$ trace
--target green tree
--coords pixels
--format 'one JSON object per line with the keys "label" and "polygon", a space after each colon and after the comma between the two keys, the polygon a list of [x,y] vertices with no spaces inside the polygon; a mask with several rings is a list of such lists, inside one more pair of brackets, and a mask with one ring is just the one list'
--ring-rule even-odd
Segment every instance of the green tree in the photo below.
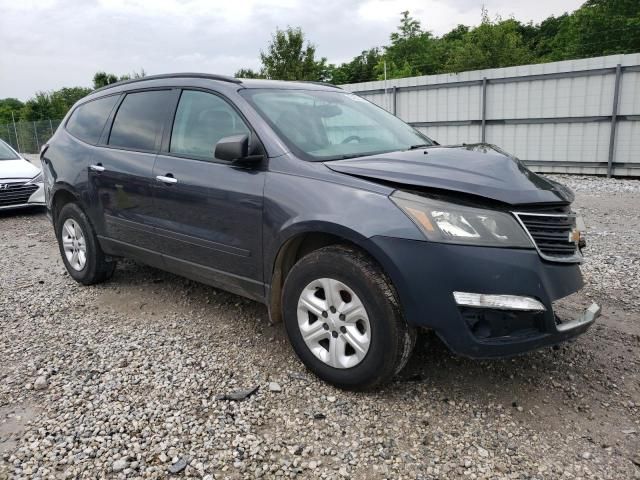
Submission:
{"label": "green tree", "polygon": [[8,123],[12,122],[12,114],[16,121],[20,120],[21,111],[24,106],[23,102],[15,98],[7,98],[3,99],[0,99],[0,124]]}
{"label": "green tree", "polygon": [[35,121],[52,118],[60,118],[55,116],[55,111],[53,104],[52,93],[44,92],[37,92],[34,97],[27,100],[21,113],[21,120]]}
{"label": "green tree", "polygon": [[395,78],[479,69],[504,67],[525,64],[640,51],[640,0],[588,0],[574,13],[548,17],[538,24],[520,22],[514,19],[490,18],[486,10],[482,9],[481,24],[475,27],[459,25],[440,37],[433,36],[409,11],[402,12],[398,28],[390,34],[388,45],[365,50],[350,61],[337,65],[327,65],[324,58],[316,60],[314,46],[306,42],[300,29],[277,30],[266,52],[261,53],[261,70],[241,69],[235,75],[246,78],[259,78],[321,80],[327,79],[336,84],[361,82],[383,78],[386,64],[386,78]]}
{"label": "green tree", "polygon": [[142,68],[140,72],[134,72],[130,74],[124,74],[119,77],[113,73],[109,73],[102,71],[96,72],[93,78],[93,88],[98,89],[117,82],[122,81],[142,78],[146,76],[146,72]]}
{"label": "green tree", "polygon": [[460,24],[459,25],[447,33],[442,36],[441,39],[446,42],[452,42],[456,41],[463,40],[464,36],[469,32],[470,27]]}
{"label": "green tree", "polygon": [[248,68],[241,68],[233,75],[237,78],[244,78],[249,79],[264,78],[261,73]]}
{"label": "green tree", "polygon": [[316,46],[305,41],[305,36],[300,27],[295,28],[289,27],[285,30],[276,29],[266,51],[261,51],[260,58],[262,66],[259,73],[249,69],[241,69],[235,75],[247,78],[264,78],[285,80],[326,81],[330,74],[330,68],[326,62],[326,58],[316,59]]}
{"label": "green tree", "polygon": [[420,21],[417,20],[410,16],[409,10],[401,12],[401,20],[396,33],[394,31],[390,36],[392,44],[397,43],[398,41],[417,38],[424,33],[422,29]]}
{"label": "green tree", "polygon": [[372,48],[364,51],[350,62],[341,64],[340,66],[330,66],[330,82],[334,84],[338,84],[355,83],[376,80],[377,76],[376,71],[376,67],[381,57],[379,48]]}
{"label": "green tree", "polygon": [[442,57],[444,53],[441,41],[433,36],[429,31],[423,30],[420,22],[411,16],[409,11],[403,11],[401,15],[400,23],[396,31],[390,35],[390,45],[384,47],[384,54],[376,66],[376,74],[379,79],[384,79],[384,66],[386,62],[387,78],[398,78],[408,76],[438,73],[441,69],[443,61]]}
{"label": "green tree", "polygon": [[118,77],[114,74],[102,71],[98,71],[100,72],[96,72],[93,78],[93,88],[96,89],[101,88],[119,81]]}
{"label": "green tree", "polygon": [[402,78],[419,75],[418,69],[410,64],[409,61],[405,60],[398,64],[394,60],[387,57],[382,57],[376,65],[374,70],[376,76],[375,80],[380,80],[397,78]]}
{"label": "green tree", "polygon": [[460,40],[455,40],[449,52],[449,56],[444,66],[445,70],[451,72],[504,67],[529,63],[535,59],[529,47],[525,42],[520,31],[521,24],[513,19],[503,20],[498,16],[495,21],[491,21],[486,10],[483,8],[481,24],[465,33]]}
{"label": "green tree", "polygon": [[22,120],[34,121],[50,119],[61,119],[73,105],[79,100],[90,93],[93,89],[82,87],[71,87],[49,92],[37,92],[35,96],[27,101],[22,109],[20,116]]}
{"label": "green tree", "polygon": [[534,25],[531,23],[522,26],[521,32],[525,41],[528,45],[537,61],[548,61],[554,58],[554,53],[557,47],[556,42],[557,37],[560,31],[565,28],[565,24],[569,21],[570,16],[566,13],[557,17],[551,16],[544,20],[539,25]]}
{"label": "green tree", "polygon": [[139,79],[143,78],[147,76],[145,69],[141,69],[140,72],[134,71],[134,72],[122,75],[119,77],[119,81],[123,81],[135,79]]}
{"label": "green tree", "polygon": [[549,60],[557,60],[636,52],[640,51],[640,2],[636,0],[587,0],[581,7],[570,15],[560,26],[553,40]]}

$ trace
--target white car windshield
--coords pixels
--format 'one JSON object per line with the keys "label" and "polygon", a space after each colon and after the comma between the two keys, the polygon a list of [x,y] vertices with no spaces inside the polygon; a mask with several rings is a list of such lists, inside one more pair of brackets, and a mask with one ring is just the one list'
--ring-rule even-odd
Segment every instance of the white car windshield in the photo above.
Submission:
{"label": "white car windshield", "polygon": [[19,158],[16,154],[4,141],[0,140],[0,161],[5,160],[14,160]]}
{"label": "white car windshield", "polygon": [[308,160],[334,160],[408,149],[417,146],[428,146],[434,144],[430,139],[393,115],[356,95],[342,91],[278,89],[245,89],[240,92],[254,107],[296,154]]}

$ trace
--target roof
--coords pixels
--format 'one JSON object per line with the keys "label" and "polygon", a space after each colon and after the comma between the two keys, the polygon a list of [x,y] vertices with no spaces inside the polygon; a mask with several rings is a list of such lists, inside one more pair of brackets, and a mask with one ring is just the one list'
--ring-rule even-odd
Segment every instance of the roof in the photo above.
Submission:
{"label": "roof", "polygon": [[97,89],[93,93],[100,92],[105,90],[130,84],[139,83],[154,80],[185,78],[190,78],[205,79],[236,84],[245,88],[273,88],[327,90],[328,89],[340,89],[340,87],[327,83],[322,82],[304,81],[291,81],[256,79],[241,79],[223,75],[192,72],[176,73],[153,75],[147,76],[140,78],[117,82]]}
{"label": "roof", "polygon": [[212,74],[188,72],[189,73],[180,73],[162,74],[146,76],[139,78],[121,81],[110,84],[95,90],[93,93],[103,91],[112,88],[134,83],[156,80],[176,78],[200,78],[223,81],[227,82],[241,84],[241,80],[228,76]]}

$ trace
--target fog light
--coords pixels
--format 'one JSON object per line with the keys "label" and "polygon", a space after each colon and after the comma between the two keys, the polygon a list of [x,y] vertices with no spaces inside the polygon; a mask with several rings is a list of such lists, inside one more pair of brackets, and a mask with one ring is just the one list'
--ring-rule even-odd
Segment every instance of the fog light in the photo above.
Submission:
{"label": "fog light", "polygon": [[464,292],[452,292],[457,305],[462,306],[482,308],[489,308],[505,310],[536,311],[546,311],[545,306],[537,300],[531,297],[511,295],[487,294],[483,294]]}

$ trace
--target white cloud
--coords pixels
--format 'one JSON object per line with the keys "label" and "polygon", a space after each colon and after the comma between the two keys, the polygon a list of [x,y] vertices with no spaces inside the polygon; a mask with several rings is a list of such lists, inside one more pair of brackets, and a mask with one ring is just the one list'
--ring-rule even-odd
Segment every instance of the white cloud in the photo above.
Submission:
{"label": "white cloud", "polygon": [[491,0],[408,0],[401,1],[391,0],[369,0],[359,6],[358,13],[362,20],[380,22],[395,29],[401,11],[409,10],[412,16],[420,20],[424,28],[431,31],[436,35],[441,35],[449,31],[459,24],[476,25],[480,23],[482,7],[486,7],[491,18],[499,14],[503,18],[508,18],[512,16],[524,22],[531,20],[538,22],[551,15],[559,15],[567,11],[571,11],[580,6],[582,0],[539,0],[535,1]]}
{"label": "white cloud", "polygon": [[361,18],[367,21],[374,21],[393,28],[397,25],[401,9],[410,11],[411,15],[421,20],[422,26],[437,35],[445,33],[460,23],[469,24],[477,24],[480,17],[480,9],[475,9],[464,11],[458,10],[455,6],[442,1],[430,0],[423,1],[419,0],[409,0],[399,5],[398,2],[386,0],[370,0],[360,6],[358,12]]}
{"label": "white cloud", "polygon": [[257,67],[259,50],[264,48],[276,27],[301,26],[310,40],[317,45],[319,54],[336,63],[348,60],[365,49],[385,44],[397,25],[401,11],[408,10],[422,22],[423,26],[439,36],[458,24],[478,24],[482,4],[486,5],[491,15],[513,16],[523,21],[539,21],[547,16],[578,8],[580,0],[553,1],[503,0],[325,0],[318,2],[298,0],[0,0],[0,46],[0,98],[11,96],[26,99],[37,91],[77,85],[89,86],[94,72],[101,69],[122,75],[143,68],[150,74],[175,71],[202,71],[231,74],[241,67]]}

